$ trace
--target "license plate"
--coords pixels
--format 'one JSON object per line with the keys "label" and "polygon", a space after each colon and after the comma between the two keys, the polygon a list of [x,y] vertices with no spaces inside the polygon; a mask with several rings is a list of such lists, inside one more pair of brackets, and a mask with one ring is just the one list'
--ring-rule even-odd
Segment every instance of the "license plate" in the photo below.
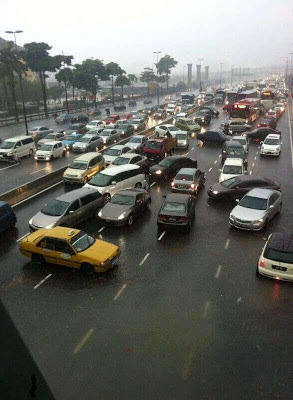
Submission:
{"label": "license plate", "polygon": [[168,221],[176,221],[176,218],[169,218]]}
{"label": "license plate", "polygon": [[272,265],[272,269],[278,270],[281,271],[287,271],[287,268],[275,265]]}

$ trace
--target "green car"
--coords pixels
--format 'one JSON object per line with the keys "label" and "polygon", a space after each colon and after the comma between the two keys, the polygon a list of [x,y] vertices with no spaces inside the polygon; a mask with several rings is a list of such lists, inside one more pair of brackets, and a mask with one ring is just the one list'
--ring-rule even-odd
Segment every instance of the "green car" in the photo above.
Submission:
{"label": "green car", "polygon": [[197,132],[201,130],[201,128],[199,124],[195,123],[192,119],[188,118],[178,118],[175,123],[175,126],[182,130],[190,132]]}

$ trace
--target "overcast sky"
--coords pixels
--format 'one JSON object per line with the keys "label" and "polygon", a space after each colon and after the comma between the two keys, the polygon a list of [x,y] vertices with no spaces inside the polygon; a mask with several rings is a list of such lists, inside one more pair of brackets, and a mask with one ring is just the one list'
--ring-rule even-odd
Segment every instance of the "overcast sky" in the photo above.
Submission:
{"label": "overcast sky", "polygon": [[1,5],[1,27],[0,36],[8,40],[11,35],[5,34],[5,30],[21,29],[25,32],[17,36],[19,45],[34,41],[43,41],[52,46],[51,55],[63,53],[74,56],[74,62],[80,62],[86,58],[92,57],[102,59],[106,63],[112,61],[118,62],[128,73],[139,73],[146,67],[152,67],[155,59],[153,52],[159,50],[174,57],[178,62],[177,73],[181,73],[186,62],[196,64],[199,58],[204,58],[203,65],[210,65],[213,72],[220,69],[219,63],[224,62],[223,69],[230,69],[233,63],[236,67],[247,67],[277,65],[285,65],[286,58],[293,49],[293,0],[219,0],[168,0],[115,0],[109,1],[85,0],[80,2],[53,0],[48,2],[15,0],[13,2],[3,1]]}

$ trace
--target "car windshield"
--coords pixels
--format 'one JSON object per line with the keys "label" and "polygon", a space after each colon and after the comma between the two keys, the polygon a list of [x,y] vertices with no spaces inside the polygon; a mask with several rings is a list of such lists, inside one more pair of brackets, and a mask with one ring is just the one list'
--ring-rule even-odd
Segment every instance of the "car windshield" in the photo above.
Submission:
{"label": "car windshield", "polygon": [[161,149],[163,145],[161,142],[154,141],[150,141],[146,143],[145,148],[154,149]]}
{"label": "car windshield", "polygon": [[239,142],[240,144],[244,145],[248,144],[247,143],[245,138],[237,138],[239,137],[235,138],[235,140]]}
{"label": "car windshield", "polygon": [[243,147],[237,147],[239,148],[234,147],[232,148],[228,148],[227,153],[227,155],[235,157],[233,156],[240,156],[244,155],[244,151]]}
{"label": "car windshield", "polygon": [[293,253],[291,252],[285,252],[277,250],[267,247],[264,253],[264,257],[271,260],[281,262],[293,264]]}
{"label": "car windshield", "polygon": [[232,187],[238,180],[239,179],[232,177],[234,178],[231,178],[227,180],[226,180],[223,182],[221,182],[221,185],[228,188]]}
{"label": "car windshield", "polygon": [[135,196],[127,195],[116,194],[112,197],[111,202],[112,204],[127,205],[133,205],[135,200]]}
{"label": "car windshield", "polygon": [[129,125],[127,124],[120,124],[119,126],[119,130],[127,130],[127,129]]}
{"label": "car windshield", "polygon": [[128,164],[130,160],[129,158],[121,157],[117,157],[114,161],[112,165],[123,165]]}
{"label": "car windshield", "polygon": [[193,175],[184,174],[180,174],[180,173],[176,175],[175,179],[178,180],[189,181],[193,181]]}
{"label": "car windshield", "polygon": [[130,143],[141,143],[142,142],[142,138],[136,137],[134,137],[130,139],[129,142]]}
{"label": "car windshield", "polygon": [[164,159],[158,164],[159,166],[168,167],[172,164],[172,160],[167,158]]}
{"label": "car windshield", "polygon": [[110,175],[108,175],[101,173],[99,173],[93,177],[90,181],[90,185],[96,186],[99,187],[104,187],[109,185],[113,179],[114,178]]}
{"label": "car windshield", "polygon": [[266,139],[264,142],[264,144],[269,145],[279,145],[279,140],[277,139]]}
{"label": "car windshield", "polygon": [[55,135],[51,134],[50,134],[46,136],[46,140],[51,139],[55,139]]}
{"label": "car windshield", "polygon": [[223,170],[223,174],[242,174],[242,167],[240,166],[227,165],[225,166],[224,166]]}
{"label": "car windshield", "polygon": [[176,137],[178,140],[187,140],[187,135],[185,134],[177,134]]}
{"label": "car windshield", "polygon": [[53,145],[43,145],[37,150],[46,151],[51,151],[53,149]]}
{"label": "car windshield", "polygon": [[30,130],[32,131],[37,131],[41,128],[39,127],[35,127]]}
{"label": "car windshield", "polygon": [[70,203],[54,199],[55,200],[50,201],[41,211],[43,215],[44,214],[50,216],[60,216],[64,214]]}
{"label": "car windshield", "polygon": [[88,163],[86,161],[82,161],[76,160],[77,161],[73,161],[72,164],[68,167],[72,169],[86,170],[87,168]]}
{"label": "car windshield", "polygon": [[91,126],[95,126],[99,124],[96,122],[89,122],[88,125]]}
{"label": "car windshield", "polygon": [[166,201],[162,209],[162,211],[173,212],[186,212],[186,204],[184,203],[172,202],[168,202]]}
{"label": "car windshield", "polygon": [[274,116],[275,115],[275,111],[270,111],[267,113],[268,116],[272,115],[270,116]]}
{"label": "car windshield", "polygon": [[71,125],[66,129],[69,130],[78,130],[79,126],[77,125]]}
{"label": "car windshield", "polygon": [[82,231],[80,232],[70,240],[70,242],[75,251],[79,253],[80,252],[84,251],[90,247],[95,243],[95,239],[91,236]]}
{"label": "car windshield", "polygon": [[83,138],[79,139],[79,142],[86,143],[90,141],[92,139],[89,137],[81,137]]}
{"label": "car windshield", "polygon": [[105,130],[100,134],[103,136],[110,136],[111,132],[112,131],[106,130]]}
{"label": "car windshield", "polygon": [[0,146],[0,149],[11,149],[15,144],[15,142],[4,141]]}
{"label": "car windshield", "polygon": [[139,124],[140,122],[140,120],[138,119],[134,119],[129,122],[132,124]]}
{"label": "car windshield", "polygon": [[243,207],[246,208],[254,209],[259,210],[266,210],[267,208],[267,199],[260,198],[247,195],[242,198],[242,199],[238,204]]}
{"label": "car windshield", "polygon": [[72,135],[66,136],[64,140],[72,141],[76,141],[82,136],[73,134]]}
{"label": "car windshield", "polygon": [[115,149],[112,148],[108,149],[105,153],[105,155],[112,156],[119,156],[121,153],[121,149]]}
{"label": "car windshield", "polygon": [[178,131],[178,128],[174,126],[170,126],[168,127],[169,131]]}

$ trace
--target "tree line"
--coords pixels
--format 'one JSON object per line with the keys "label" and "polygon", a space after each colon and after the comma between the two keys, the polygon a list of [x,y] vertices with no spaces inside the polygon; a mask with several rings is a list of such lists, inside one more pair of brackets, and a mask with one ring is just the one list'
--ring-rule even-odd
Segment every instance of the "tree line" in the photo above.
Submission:
{"label": "tree line", "polygon": [[[84,60],[79,64],[73,64],[73,56],[69,55],[59,55],[51,56],[49,51],[53,48],[44,42],[33,42],[25,44],[22,48],[16,47],[13,42],[7,42],[6,46],[0,51],[0,88],[2,95],[6,100],[8,106],[10,98],[12,100],[15,116],[18,120],[17,93],[17,88],[21,79],[25,76],[27,71],[30,70],[38,76],[38,82],[28,83],[24,78],[23,82],[24,101],[27,101],[27,97],[28,93],[33,92],[33,98],[42,99],[45,114],[48,115],[47,102],[48,95],[47,80],[49,72],[54,73],[56,80],[64,86],[65,101],[67,110],[69,111],[68,98],[68,90],[70,86],[74,98],[75,89],[80,89],[84,90],[91,95],[95,108],[97,104],[96,97],[100,86],[100,82],[105,82],[110,81],[112,102],[115,103],[114,86],[121,88],[121,99],[123,102],[124,90],[125,86],[132,86],[138,79],[135,74],[126,74],[126,71],[121,68],[118,63],[112,62],[104,64],[102,60],[92,58]],[[150,83],[157,85],[165,83],[168,90],[168,88],[171,71],[176,65],[177,61],[169,55],[165,55],[155,64],[157,73],[154,72],[152,68],[144,68],[143,72],[139,75],[139,81],[147,83],[147,93],[150,94]]]}

